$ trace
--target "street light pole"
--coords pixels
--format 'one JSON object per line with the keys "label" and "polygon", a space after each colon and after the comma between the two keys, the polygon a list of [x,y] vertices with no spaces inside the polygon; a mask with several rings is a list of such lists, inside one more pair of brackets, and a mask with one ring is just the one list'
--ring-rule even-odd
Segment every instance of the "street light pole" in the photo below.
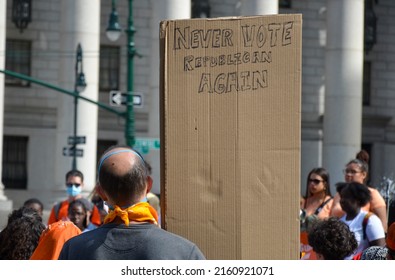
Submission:
{"label": "street light pole", "polygon": [[127,90],[126,119],[125,134],[126,140],[126,144],[131,147],[133,147],[135,143],[135,125],[134,114],[133,101],[134,69],[134,58],[136,51],[134,40],[134,35],[136,31],[133,24],[133,13],[132,0],[129,0],[129,8],[128,27],[126,31],[128,40],[127,47],[128,52],[127,85]]}
{"label": "street light pole", "polygon": [[[126,122],[125,127],[125,136],[126,144],[132,148],[135,144],[135,127],[134,108],[133,104],[134,68],[134,58],[137,53],[135,46],[134,39],[134,35],[136,31],[133,24],[133,0],[128,0],[129,4],[128,26],[125,31],[127,34],[127,100],[125,118]],[[113,41],[117,40],[119,38],[121,30],[120,26],[118,22],[118,14],[115,7],[115,0],[112,0],[112,11],[110,15],[109,24],[106,31],[108,38]]]}
{"label": "street light pole", "polygon": [[77,47],[76,56],[75,73],[75,77],[74,94],[75,92],[74,101],[74,116],[73,137],[72,150],[73,152],[72,157],[73,155],[72,162],[72,170],[76,170],[77,168],[76,160],[77,148],[77,129],[78,97],[79,93],[84,90],[86,86],[85,77],[84,72],[83,74],[82,53],[82,48],[80,42]]}

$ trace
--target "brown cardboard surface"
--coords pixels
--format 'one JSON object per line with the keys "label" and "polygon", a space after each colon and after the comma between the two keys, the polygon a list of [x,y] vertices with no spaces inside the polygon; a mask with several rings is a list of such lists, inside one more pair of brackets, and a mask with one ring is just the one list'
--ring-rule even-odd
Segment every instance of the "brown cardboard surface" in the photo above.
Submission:
{"label": "brown cardboard surface", "polygon": [[179,234],[196,243],[208,259],[299,259],[299,226],[301,111],[301,44],[302,16],[297,14],[282,15],[162,21],[160,27],[161,49],[161,180],[162,226],[169,231]]}

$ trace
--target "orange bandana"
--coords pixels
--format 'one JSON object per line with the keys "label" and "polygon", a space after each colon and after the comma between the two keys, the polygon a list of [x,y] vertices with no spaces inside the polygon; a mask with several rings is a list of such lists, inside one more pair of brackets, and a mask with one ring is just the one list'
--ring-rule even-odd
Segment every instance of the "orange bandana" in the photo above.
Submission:
{"label": "orange bandana", "polygon": [[145,202],[140,202],[125,209],[121,209],[119,206],[115,205],[114,210],[110,210],[110,211],[104,220],[104,224],[110,223],[117,217],[121,218],[125,225],[129,225],[130,221],[141,222],[148,222],[153,224],[158,225],[158,216],[156,211],[149,203]]}

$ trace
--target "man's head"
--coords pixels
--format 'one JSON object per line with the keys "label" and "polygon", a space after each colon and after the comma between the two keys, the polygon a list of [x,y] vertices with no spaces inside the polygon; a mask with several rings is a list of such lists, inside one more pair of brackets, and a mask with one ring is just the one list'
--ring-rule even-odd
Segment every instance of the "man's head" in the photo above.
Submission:
{"label": "man's head", "polygon": [[356,182],[351,182],[345,183],[341,182],[336,184],[337,191],[340,195],[341,199],[340,200],[340,204],[343,210],[347,213],[354,212],[358,212],[358,209],[366,205],[371,199],[371,195],[370,191],[366,185]]}
{"label": "man's head", "polygon": [[87,227],[88,221],[88,209],[83,200],[78,199],[71,202],[70,202],[68,210],[68,218],[82,231]]}
{"label": "man's head", "polygon": [[29,208],[33,209],[37,211],[42,218],[43,214],[43,208],[44,208],[43,204],[39,199],[35,198],[31,198],[27,200],[26,200],[23,205],[24,206],[28,208]]}
{"label": "man's head", "polygon": [[98,179],[97,190],[101,197],[111,205],[117,205],[121,207],[129,206],[138,202],[149,192],[152,186],[152,180],[149,174],[146,163],[140,154],[129,147],[119,146],[114,146],[107,150],[102,156],[99,163],[98,174]]}
{"label": "man's head", "polygon": [[78,170],[72,170],[68,172],[67,173],[65,177],[66,181],[66,190],[69,197],[73,197],[74,198],[79,196],[82,190],[84,183],[83,185],[84,178],[83,173]]}

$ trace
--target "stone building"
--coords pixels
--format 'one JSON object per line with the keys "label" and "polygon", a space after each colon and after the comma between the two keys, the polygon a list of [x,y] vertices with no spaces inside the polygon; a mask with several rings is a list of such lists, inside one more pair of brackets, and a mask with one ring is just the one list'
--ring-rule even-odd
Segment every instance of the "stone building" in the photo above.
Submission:
{"label": "stone building", "polygon": [[[43,0],[25,1],[31,3],[31,20],[25,28],[18,28],[14,22],[12,10],[16,0],[0,0],[0,68],[20,73],[70,91],[74,90],[76,82],[77,45],[82,47],[82,67],[87,86],[79,95],[102,103],[121,113],[127,111],[125,106],[111,107],[110,91],[128,92],[128,40],[125,33],[116,41],[110,41],[105,34],[114,3],[122,29],[126,30],[128,17],[131,11],[135,30],[134,41],[137,52],[133,59],[133,92],[141,94],[144,105],[134,107],[134,130],[136,139],[156,141],[159,137],[159,22],[164,19],[184,19],[192,17],[216,17],[284,13],[301,13],[303,18],[302,122],[301,173],[300,191],[304,194],[307,174],[313,167],[322,166],[330,171],[332,183],[343,180],[343,167],[362,147],[371,154],[371,183],[378,186],[383,176],[394,176],[395,164],[395,43],[395,2],[390,0],[270,0],[154,0],[114,1]],[[95,184],[97,158],[110,144],[125,144],[125,120],[122,116],[83,100],[78,101],[76,119],[74,113],[75,101],[74,97],[35,83],[1,74],[0,80],[0,112],[0,130],[4,137],[0,141],[2,156],[1,174],[4,189],[0,189],[0,212],[6,213],[12,207],[19,207],[26,198],[40,197],[48,211],[55,201],[65,196],[64,187],[64,175],[73,166],[73,157],[67,155],[71,146],[68,141],[74,134],[85,137],[85,144],[78,144],[77,148],[83,150],[83,156],[75,158],[76,167],[85,173],[86,191],[92,190]],[[155,182],[154,192],[159,193],[159,150],[154,147],[148,148],[142,151],[151,165]]]}

